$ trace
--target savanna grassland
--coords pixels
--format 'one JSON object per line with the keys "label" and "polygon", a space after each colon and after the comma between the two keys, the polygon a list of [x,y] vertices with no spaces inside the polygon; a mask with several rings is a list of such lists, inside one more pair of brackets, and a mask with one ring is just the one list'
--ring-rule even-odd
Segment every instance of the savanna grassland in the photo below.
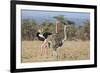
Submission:
{"label": "savanna grassland", "polygon": [[51,48],[46,48],[48,53],[46,55],[42,55],[41,57],[40,50],[40,45],[43,43],[39,41],[22,41],[22,48],[21,55],[22,53],[21,58],[22,63],[35,62],[50,61],[62,61],[67,60],[65,61],[76,60],[86,60],[90,58],[90,41],[65,41],[63,45],[63,46],[58,49],[58,57],[53,55],[52,56],[53,49]]}

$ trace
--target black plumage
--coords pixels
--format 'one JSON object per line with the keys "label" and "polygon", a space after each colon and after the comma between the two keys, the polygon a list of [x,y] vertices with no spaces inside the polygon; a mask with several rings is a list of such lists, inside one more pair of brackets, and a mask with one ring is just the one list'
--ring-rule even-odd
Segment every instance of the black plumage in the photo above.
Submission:
{"label": "black plumage", "polygon": [[37,32],[36,36],[37,36],[40,41],[43,41],[48,38],[49,35],[51,35],[53,34],[49,32],[45,32],[43,33]]}

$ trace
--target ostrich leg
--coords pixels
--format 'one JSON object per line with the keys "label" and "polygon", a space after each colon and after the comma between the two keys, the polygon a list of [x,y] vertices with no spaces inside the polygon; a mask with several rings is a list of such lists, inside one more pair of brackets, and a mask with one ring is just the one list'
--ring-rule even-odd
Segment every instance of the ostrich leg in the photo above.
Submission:
{"label": "ostrich leg", "polygon": [[46,45],[48,42],[46,38],[41,46],[41,55],[44,54],[46,54],[46,49],[44,52],[43,47],[44,49]]}

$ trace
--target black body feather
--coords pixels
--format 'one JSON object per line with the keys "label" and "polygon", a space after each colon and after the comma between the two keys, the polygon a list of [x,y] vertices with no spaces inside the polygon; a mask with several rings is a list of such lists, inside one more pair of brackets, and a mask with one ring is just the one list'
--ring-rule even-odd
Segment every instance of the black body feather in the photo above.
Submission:
{"label": "black body feather", "polygon": [[[43,41],[48,38],[49,35],[51,35],[53,34],[49,32],[45,32],[42,34],[39,32],[38,31],[36,35],[38,38],[38,40]],[[39,36],[40,34],[44,37]]]}

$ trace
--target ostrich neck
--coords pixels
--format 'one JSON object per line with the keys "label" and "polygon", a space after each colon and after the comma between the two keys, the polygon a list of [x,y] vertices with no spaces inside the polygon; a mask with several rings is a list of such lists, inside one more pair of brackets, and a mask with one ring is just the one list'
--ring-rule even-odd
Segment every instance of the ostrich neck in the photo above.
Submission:
{"label": "ostrich neck", "polygon": [[67,39],[66,31],[67,25],[64,25],[64,40],[68,40]]}

